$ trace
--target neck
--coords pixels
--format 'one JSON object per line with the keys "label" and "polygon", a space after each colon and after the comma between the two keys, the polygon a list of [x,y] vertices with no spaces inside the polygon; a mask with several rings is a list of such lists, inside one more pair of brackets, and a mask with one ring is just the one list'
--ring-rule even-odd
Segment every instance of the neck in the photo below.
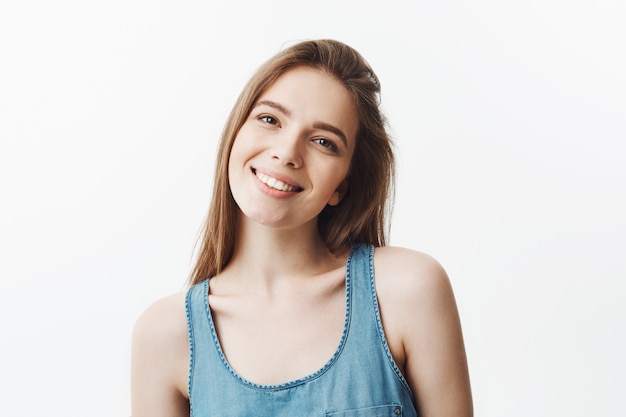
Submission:
{"label": "neck", "polygon": [[332,254],[319,234],[315,220],[296,229],[290,229],[267,227],[241,218],[238,225],[237,241],[232,259],[224,271],[249,280],[258,280],[265,285],[318,275],[343,266],[345,262],[345,254]]}

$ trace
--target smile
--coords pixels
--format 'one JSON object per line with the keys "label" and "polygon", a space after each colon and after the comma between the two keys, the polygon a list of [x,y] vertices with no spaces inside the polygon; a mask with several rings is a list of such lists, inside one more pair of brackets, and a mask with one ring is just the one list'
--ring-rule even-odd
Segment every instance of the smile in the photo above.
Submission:
{"label": "smile", "polygon": [[296,192],[303,190],[299,187],[293,186],[285,183],[272,177],[254,170],[254,173],[258,179],[269,187],[276,190],[287,192]]}

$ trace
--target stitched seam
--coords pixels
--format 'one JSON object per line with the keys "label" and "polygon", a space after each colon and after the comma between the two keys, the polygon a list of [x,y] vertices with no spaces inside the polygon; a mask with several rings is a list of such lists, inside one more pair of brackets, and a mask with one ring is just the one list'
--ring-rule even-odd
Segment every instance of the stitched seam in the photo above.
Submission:
{"label": "stitched seam", "polygon": [[389,365],[403,386],[413,398],[413,394],[411,389],[398,367],[390,351],[387,340],[384,334],[376,290],[374,272],[374,247],[369,244],[369,266],[371,290],[372,297],[377,327],[378,334]]}
{"label": "stitched seam", "polygon": [[214,346],[223,365],[230,374],[240,383],[246,387],[260,391],[273,392],[288,389],[315,380],[332,368],[335,363],[345,348],[351,320],[351,309],[352,311],[350,275],[352,267],[352,261],[355,250],[354,246],[350,252],[346,265],[346,309],[344,322],[344,326],[339,344],[333,355],[320,369],[313,373],[296,380],[280,384],[272,385],[267,385],[257,384],[246,379],[241,376],[231,367],[226,358],[221,347],[214,324],[208,301],[208,279],[205,283],[204,293],[205,301],[205,310],[209,324]]}
{"label": "stitched seam", "polygon": [[190,358],[189,362],[188,385],[188,392],[190,408],[190,417],[193,417],[192,393],[192,386],[194,366],[194,342],[193,327],[191,315],[191,308],[190,304],[192,291],[194,287],[191,287],[187,292],[185,303],[187,323],[189,344],[189,350]]}

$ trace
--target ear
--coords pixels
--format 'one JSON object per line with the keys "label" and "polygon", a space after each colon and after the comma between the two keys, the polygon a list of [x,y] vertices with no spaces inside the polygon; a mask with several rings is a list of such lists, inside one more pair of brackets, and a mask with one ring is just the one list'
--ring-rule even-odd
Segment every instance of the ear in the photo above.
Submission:
{"label": "ear", "polygon": [[332,195],[328,202],[328,205],[333,206],[337,206],[341,201],[345,195],[348,189],[348,185],[347,181],[344,180],[337,189]]}

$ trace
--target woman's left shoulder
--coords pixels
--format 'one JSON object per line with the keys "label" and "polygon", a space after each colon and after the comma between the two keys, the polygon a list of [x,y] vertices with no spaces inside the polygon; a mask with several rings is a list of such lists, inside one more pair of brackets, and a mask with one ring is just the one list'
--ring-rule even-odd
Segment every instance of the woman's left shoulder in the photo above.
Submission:
{"label": "woman's left shoulder", "polygon": [[446,271],[436,259],[425,253],[401,247],[377,247],[374,253],[374,267],[378,291],[387,289],[392,290],[397,294],[404,294],[412,298],[437,291],[449,291],[450,285]]}
{"label": "woman's left shoulder", "polygon": [[451,285],[444,269],[434,258],[423,253],[403,248],[382,247],[375,250],[374,259],[374,268],[376,287],[383,325],[391,352],[414,392],[422,393],[416,399],[421,416],[441,415],[471,416],[473,412],[469,378],[460,321]]}

